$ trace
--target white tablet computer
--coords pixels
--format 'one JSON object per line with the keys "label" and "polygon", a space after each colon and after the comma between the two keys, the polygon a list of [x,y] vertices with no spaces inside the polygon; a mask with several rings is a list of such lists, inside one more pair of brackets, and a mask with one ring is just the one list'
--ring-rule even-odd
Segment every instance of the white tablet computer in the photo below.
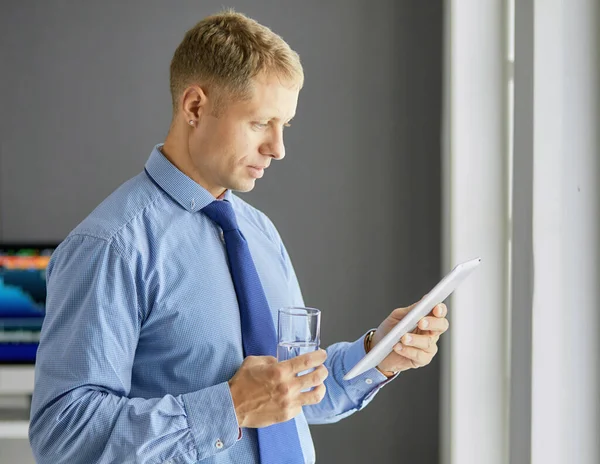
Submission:
{"label": "white tablet computer", "polygon": [[435,306],[445,300],[458,286],[481,262],[481,258],[477,258],[465,262],[458,265],[448,274],[425,296],[421,300],[387,335],[380,341],[342,378],[345,380],[349,380],[376,366],[382,362],[393,349],[393,348],[400,340],[402,336],[416,328],[419,321],[430,313]]}

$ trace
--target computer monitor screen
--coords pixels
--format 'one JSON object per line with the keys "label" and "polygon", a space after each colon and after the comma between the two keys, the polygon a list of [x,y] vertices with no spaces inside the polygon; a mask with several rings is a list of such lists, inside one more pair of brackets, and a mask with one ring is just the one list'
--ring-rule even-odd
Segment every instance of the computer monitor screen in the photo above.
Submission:
{"label": "computer monitor screen", "polygon": [[21,244],[13,245],[0,243],[0,364],[34,364],[42,325],[45,312],[46,290],[46,270],[50,257],[56,246],[48,244]]}

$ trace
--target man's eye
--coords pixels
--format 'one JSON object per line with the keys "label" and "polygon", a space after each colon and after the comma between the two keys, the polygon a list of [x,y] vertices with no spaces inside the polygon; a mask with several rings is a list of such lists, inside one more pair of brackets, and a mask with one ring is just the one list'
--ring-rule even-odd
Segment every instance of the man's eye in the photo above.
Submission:
{"label": "man's eye", "polygon": [[254,126],[259,129],[265,129],[268,125],[269,124],[263,123],[254,123]]}

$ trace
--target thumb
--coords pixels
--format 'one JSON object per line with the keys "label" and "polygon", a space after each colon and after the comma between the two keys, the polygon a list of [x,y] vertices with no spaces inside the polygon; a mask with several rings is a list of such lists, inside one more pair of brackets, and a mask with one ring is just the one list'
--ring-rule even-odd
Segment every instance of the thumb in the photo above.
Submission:
{"label": "thumb", "polygon": [[421,299],[408,307],[395,309],[391,314],[391,317],[399,321],[405,317],[422,299]]}

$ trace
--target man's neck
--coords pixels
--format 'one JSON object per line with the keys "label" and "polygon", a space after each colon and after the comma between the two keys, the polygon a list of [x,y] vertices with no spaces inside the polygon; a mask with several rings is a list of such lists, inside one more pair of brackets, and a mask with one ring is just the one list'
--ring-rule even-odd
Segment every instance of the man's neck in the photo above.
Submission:
{"label": "man's neck", "polygon": [[182,172],[201,186],[209,191],[217,199],[223,199],[227,190],[225,189],[216,192],[210,189],[201,180],[198,174],[190,163],[189,157],[181,156],[183,152],[178,142],[181,138],[174,133],[174,128],[172,125],[163,145],[159,149],[164,156],[176,167]]}

